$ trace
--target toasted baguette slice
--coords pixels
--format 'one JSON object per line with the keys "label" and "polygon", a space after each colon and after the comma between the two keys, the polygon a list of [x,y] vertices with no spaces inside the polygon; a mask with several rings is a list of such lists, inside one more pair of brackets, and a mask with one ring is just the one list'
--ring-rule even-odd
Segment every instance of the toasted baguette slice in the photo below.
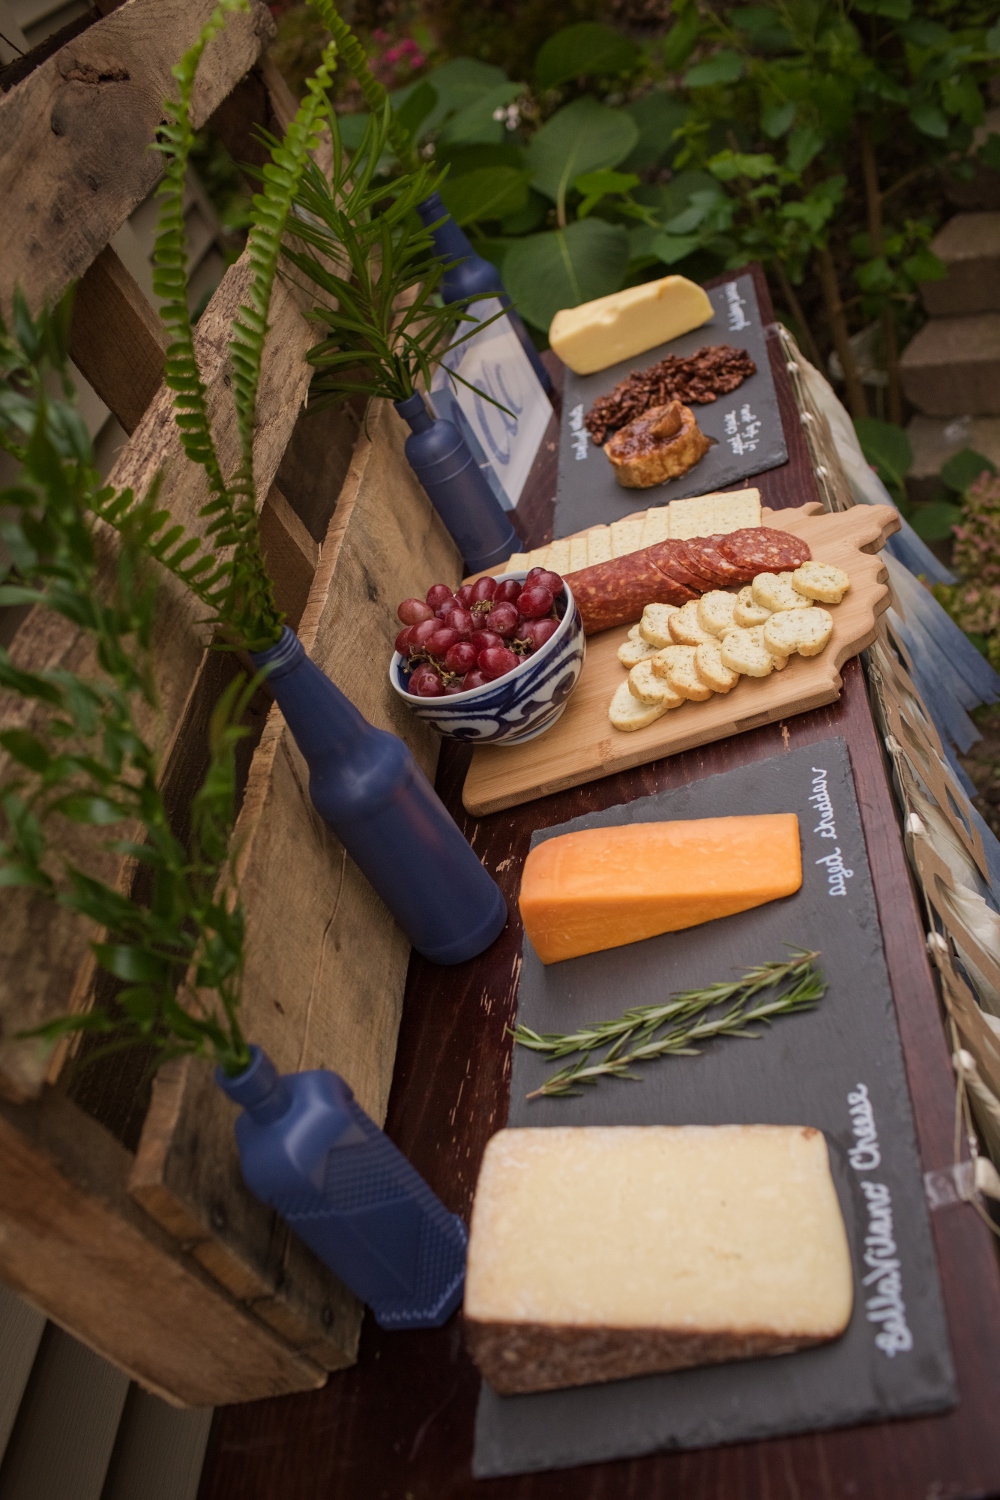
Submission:
{"label": "toasted baguette slice", "polygon": [[642,729],[653,723],[667,711],[667,704],[648,705],[641,702],[631,693],[628,680],[624,680],[614,692],[609,709],[608,716],[613,727],[624,732],[630,732]]}

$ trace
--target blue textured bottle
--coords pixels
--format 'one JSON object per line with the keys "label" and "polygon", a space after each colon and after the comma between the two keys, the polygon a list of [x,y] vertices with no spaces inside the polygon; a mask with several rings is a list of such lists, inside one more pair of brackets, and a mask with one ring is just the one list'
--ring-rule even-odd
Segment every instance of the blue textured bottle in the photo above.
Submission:
{"label": "blue textured bottle", "polygon": [[217,1070],[216,1083],[244,1109],[235,1126],[244,1179],[252,1192],[275,1210],[334,1273],[373,1310],[379,1325],[389,1329],[437,1327],[460,1303],[464,1281],[467,1235],[463,1221],[448,1211],[398,1149],[358,1105],[343,1078],[327,1069],[280,1076],[268,1056],[253,1046],[250,1066],[234,1079]]}
{"label": "blue textured bottle", "polygon": [[440,288],[443,301],[448,304],[465,296],[498,297],[544,391],[551,394],[552,384],[551,379],[520,316],[513,307],[498,269],[475,251],[467,236],[448,211],[439,192],[434,192],[416,207],[424,226],[439,224],[433,231],[434,246],[438,254],[456,263],[444,275]]}
{"label": "blue textured bottle", "polygon": [[460,551],[469,574],[491,568],[506,560],[520,546],[518,536],[459,430],[448,420],[434,417],[428,412],[423,396],[418,393],[393,404],[412,429],[405,443],[406,457]]}
{"label": "blue textured bottle", "polygon": [[277,645],[251,656],[256,668],[271,667],[267,680],[310,770],[310,798],[418,951],[433,962],[452,965],[474,957],[491,944],[505,925],[507,914],[504,899],[403,742],[396,735],[374,728],[325,674],[308,657],[299,639],[286,626]]}

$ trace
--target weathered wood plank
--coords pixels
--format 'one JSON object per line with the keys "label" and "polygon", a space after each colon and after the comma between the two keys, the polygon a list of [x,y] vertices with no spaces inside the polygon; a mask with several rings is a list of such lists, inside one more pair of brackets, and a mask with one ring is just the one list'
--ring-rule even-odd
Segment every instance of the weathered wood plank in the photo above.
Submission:
{"label": "weathered wood plank", "polygon": [[[15,1100],[31,1097],[41,1086],[46,1069],[36,1046],[16,1042],[15,1034],[86,1000],[88,973],[88,925],[29,891],[15,890],[5,893],[5,921],[0,927],[0,1093]],[[255,437],[255,470],[259,495],[269,491],[306,393],[310,372],[302,356],[315,337],[283,283],[276,284],[259,395],[260,418]],[[141,725],[160,747],[165,769],[176,751],[176,738],[201,671],[208,640],[200,603],[174,580],[164,575],[160,589],[159,618],[153,646],[153,665],[160,698],[158,714],[142,716]],[[208,494],[204,473],[184,456],[174,424],[169,393],[162,384],[108,478],[111,485],[144,494],[158,472],[164,476],[163,500],[176,520],[202,536],[206,523],[199,514]],[[250,274],[246,252],[224,278],[197,326],[195,341],[224,472],[235,469],[239,446],[228,368],[228,341],[232,317],[245,297]],[[36,608],[22,622],[10,649],[14,662],[26,670],[59,666],[88,675],[96,670],[91,643],[66,621]],[[124,879],[126,865],[93,854],[97,841],[90,830],[66,826],[66,849],[76,857],[94,857],[105,879]],[[0,703],[0,726],[35,723],[33,707],[7,694]],[[302,595],[301,566],[291,591],[296,600]],[[7,772],[6,758],[0,754],[0,780]]]}
{"label": "weathered wood plank", "polygon": [[128,434],[132,435],[162,383],[166,340],[162,323],[140,288],[109,244],[103,249],[82,277],[75,291],[69,350],[76,365]]}
{"label": "weathered wood plank", "polygon": [[[363,1107],[379,1122],[385,1116],[408,958],[406,939],[308,800],[308,772],[276,706],[255,755],[235,839],[240,849],[239,877],[248,930],[243,1009],[245,1031],[285,1071],[327,1066],[345,1075]],[[310,1355],[331,1369],[348,1364],[355,1355],[361,1308],[242,1185],[232,1126],[236,1111],[215,1088],[204,1065],[188,1061],[157,1082],[129,1187],[141,1203],[235,1294],[249,1298],[259,1317],[281,1318],[286,1336],[294,1337],[293,1318],[299,1319]],[[402,456],[403,425],[389,407],[380,406],[369,421],[372,440],[362,436],[332,520],[299,634],[310,653],[374,724],[399,732],[432,775],[439,741],[413,718],[389,687],[383,665],[391,649],[395,597],[460,577],[460,558]],[[325,1308],[330,1333],[320,1343]],[[308,1302],[293,1302],[295,1285]]]}
{"label": "weathered wood plank", "polygon": [[130,1199],[124,1189],[132,1158],[111,1136],[52,1089],[43,1100],[22,1107],[0,1103],[0,1278],[56,1322],[153,1391],[171,1401],[194,1405],[213,1405],[316,1387],[324,1378],[319,1367],[295,1351],[218,1287]]}
{"label": "weathered wood plank", "polygon": [[[81,276],[135,207],[145,199],[161,175],[161,158],[149,149],[163,116],[162,101],[176,87],[169,72],[210,14],[215,0],[130,0],[63,47],[0,100],[0,279],[0,309],[8,311],[14,286],[20,284],[33,310],[58,297],[71,281]],[[249,14],[235,14],[204,55],[197,79],[192,112],[196,127],[204,123],[249,69],[273,34],[273,22],[264,0],[252,0]]]}

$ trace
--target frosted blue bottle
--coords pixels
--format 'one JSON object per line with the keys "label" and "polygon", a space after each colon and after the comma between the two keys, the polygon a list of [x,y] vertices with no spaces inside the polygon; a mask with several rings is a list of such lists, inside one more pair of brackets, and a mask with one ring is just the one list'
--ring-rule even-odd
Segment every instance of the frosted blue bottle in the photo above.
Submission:
{"label": "frosted blue bottle", "polygon": [[216,1083],[243,1109],[235,1128],[244,1180],[251,1191],[274,1209],[327,1266],[373,1311],[379,1325],[390,1330],[439,1327],[457,1307],[463,1291],[467,1237],[463,1221],[448,1211],[398,1149],[358,1105],[343,1078],[327,1069],[280,1076],[265,1053],[253,1046],[249,1068],[234,1079],[217,1070]]}
{"label": "frosted blue bottle", "polygon": [[459,430],[447,419],[435,418],[428,412],[423,396],[418,393],[393,404],[412,430],[405,443],[406,457],[460,551],[467,571],[472,574],[498,565],[521,547],[517,534]]}
{"label": "frosted blue bottle", "polygon": [[498,269],[475,251],[467,236],[447,210],[439,192],[435,192],[417,206],[417,212],[426,227],[443,220],[433,232],[433,241],[438,254],[456,263],[444,275],[440,288],[443,301],[447,304],[468,296],[497,297],[506,311],[508,319],[521,344],[544,391],[549,395],[552,390],[552,381],[519,314],[513,307]]}
{"label": "frosted blue bottle", "polygon": [[433,962],[452,965],[476,956],[492,943],[507,922],[505,900],[403,742],[396,735],[374,728],[325,674],[308,657],[298,637],[286,626],[277,645],[251,656],[256,668],[270,667],[267,680],[310,770],[310,798],[418,951]]}

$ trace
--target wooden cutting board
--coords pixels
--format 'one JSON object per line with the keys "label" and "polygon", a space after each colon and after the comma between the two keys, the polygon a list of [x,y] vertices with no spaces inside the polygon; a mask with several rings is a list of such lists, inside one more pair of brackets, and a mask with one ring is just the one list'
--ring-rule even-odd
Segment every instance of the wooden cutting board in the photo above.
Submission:
{"label": "wooden cutting board", "polygon": [[520,746],[483,746],[475,749],[463,791],[464,806],[475,815],[485,815],[836,701],[841,688],[840,666],[875,640],[877,617],[890,605],[886,568],[875,554],[900,524],[897,511],[888,506],[856,506],[845,512],[827,513],[815,502],[794,510],[762,511],[763,524],[800,536],[808,542],[814,559],[841,567],[851,578],[851,587],[840,605],[829,607],[835,623],[831,640],[819,657],[793,657],[786,668],[763,679],[742,678],[730,693],[672,710],[643,730],[622,733],[611,726],[607,712],[614,691],[627,676],[616,655],[627,636],[628,625],[589,638],[583,672],[562,716],[548,732]]}

